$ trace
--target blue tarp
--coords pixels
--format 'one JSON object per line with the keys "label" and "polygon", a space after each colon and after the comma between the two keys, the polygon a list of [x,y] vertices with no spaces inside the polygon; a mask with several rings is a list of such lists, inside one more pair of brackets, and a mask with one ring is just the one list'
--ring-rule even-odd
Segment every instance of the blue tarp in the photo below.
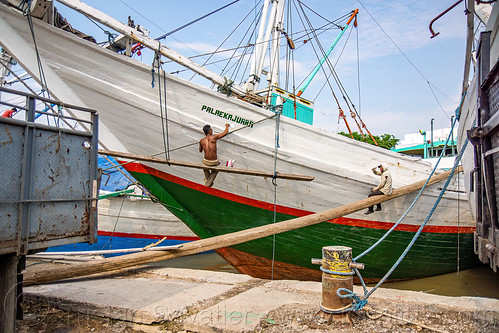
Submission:
{"label": "blue tarp", "polygon": [[112,161],[112,164],[103,156],[99,155],[98,158],[98,167],[103,170],[101,179],[100,190],[110,191],[112,192],[126,189],[132,182],[126,177],[122,174],[125,173],[130,179],[134,179],[130,175],[123,167],[119,167],[120,171],[112,165],[118,165],[120,164],[112,157],[108,156],[107,158]]}

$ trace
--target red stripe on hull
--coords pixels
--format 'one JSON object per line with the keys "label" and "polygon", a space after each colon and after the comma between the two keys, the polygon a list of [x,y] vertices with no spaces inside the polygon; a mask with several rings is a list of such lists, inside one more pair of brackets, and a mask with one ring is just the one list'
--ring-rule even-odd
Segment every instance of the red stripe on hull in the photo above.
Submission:
{"label": "red stripe on hull", "polygon": [[98,234],[100,236],[107,236],[122,237],[135,238],[158,239],[162,239],[165,237],[170,240],[189,241],[193,241],[201,239],[198,237],[179,236],[159,235],[142,234],[138,233],[130,233],[116,232],[100,231],[99,229]]}
{"label": "red stripe on hull", "polygon": [[[158,170],[139,163],[127,163],[122,165],[127,171],[148,174],[182,186],[227,200],[262,209],[273,211],[274,205],[266,202],[241,196],[224,191],[208,187]],[[374,229],[388,230],[395,224],[393,223],[340,217],[327,222],[343,225]],[[432,226],[426,226],[422,231],[429,233],[453,233],[468,234],[475,232],[475,227]],[[309,215],[315,213],[313,212],[278,205],[276,209],[279,213],[290,215],[298,217]],[[401,224],[394,230],[402,231],[415,232],[419,229],[419,225]]]}

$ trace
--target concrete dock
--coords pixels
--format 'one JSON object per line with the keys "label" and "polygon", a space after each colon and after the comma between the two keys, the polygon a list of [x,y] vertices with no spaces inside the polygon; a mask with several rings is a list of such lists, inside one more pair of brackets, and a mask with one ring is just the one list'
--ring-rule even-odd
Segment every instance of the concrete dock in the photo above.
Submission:
{"label": "concrete dock", "polygon": [[[239,274],[153,266],[148,266],[132,271],[97,277],[92,277],[24,288],[24,299],[44,308],[31,307],[31,311],[38,311],[37,324],[43,325],[44,318],[56,313],[64,318],[69,313],[80,314],[77,326],[89,324],[81,321],[82,315],[107,321],[105,326],[83,328],[96,331],[119,331],[117,323],[131,331],[172,332],[183,331],[206,332],[252,332],[257,331],[286,332],[372,332],[373,330],[419,332],[423,330],[442,332],[499,332],[499,300],[479,297],[448,297],[416,292],[388,289],[379,289],[371,296],[367,307],[352,316],[353,326],[329,324],[316,316],[321,299],[321,283],[283,280],[278,281],[262,280]],[[23,321],[18,321],[18,331],[24,332]],[[33,316],[29,310],[25,312],[25,319]],[[362,289],[356,286],[354,291],[362,295]],[[31,320],[29,330],[37,329]],[[43,311],[49,313],[41,317]]]}

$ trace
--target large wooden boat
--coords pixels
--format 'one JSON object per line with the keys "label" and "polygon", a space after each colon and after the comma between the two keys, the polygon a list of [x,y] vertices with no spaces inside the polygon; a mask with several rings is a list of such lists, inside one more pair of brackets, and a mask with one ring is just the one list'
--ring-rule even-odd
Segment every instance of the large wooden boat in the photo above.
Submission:
{"label": "large wooden boat", "polygon": [[[204,186],[202,170],[151,163],[129,163],[123,166],[200,238],[204,238],[276,222],[321,211],[364,199],[379,179],[370,169],[382,163],[389,167],[395,188],[425,179],[430,175],[431,167],[427,162],[326,131],[290,117],[277,117],[269,100],[255,95],[255,87],[224,86],[231,89],[232,95],[219,92],[156,70],[156,82],[163,84],[167,105],[167,117],[163,114],[165,101],[157,87],[151,87],[151,66],[109,50],[37,19],[32,21],[36,36],[36,51],[29,25],[20,10],[0,4],[0,45],[8,51],[25,70],[40,81],[37,58],[38,53],[50,95],[65,102],[97,109],[100,115],[101,144],[107,149],[149,156],[162,154],[179,161],[200,162],[202,158],[197,146],[204,124],[211,124],[217,133],[229,122],[231,133],[217,143],[219,161],[234,160],[238,168],[314,176],[314,181],[284,180],[229,173],[219,173],[212,188]],[[351,246],[355,256],[368,248],[399,220],[416,196],[414,194],[388,201],[380,212],[368,215],[360,212],[308,227],[218,250],[223,257],[241,272],[260,278],[319,279],[320,271],[310,263],[311,258],[320,256],[322,247],[328,245]],[[456,176],[430,221],[403,262],[392,274],[391,279],[406,279],[442,274],[473,266],[477,261],[472,251],[474,224],[464,197],[458,188],[462,181]],[[440,192],[441,185],[437,184],[426,189],[405,219],[387,239],[361,260],[367,265],[362,275],[369,279],[379,279],[397,259],[429,212]],[[64,1],[97,20],[142,43],[157,45],[134,28],[128,27],[76,1]],[[313,104],[303,97],[278,89],[274,84],[265,96],[284,97],[284,107],[297,103],[305,106]],[[224,84],[224,78],[201,72],[218,84]],[[175,60],[176,55],[161,44],[160,51]],[[266,6],[278,6],[274,10],[282,10],[282,1],[266,2]],[[187,60],[186,67],[198,70],[195,64]],[[167,120],[168,135],[163,134]]]}

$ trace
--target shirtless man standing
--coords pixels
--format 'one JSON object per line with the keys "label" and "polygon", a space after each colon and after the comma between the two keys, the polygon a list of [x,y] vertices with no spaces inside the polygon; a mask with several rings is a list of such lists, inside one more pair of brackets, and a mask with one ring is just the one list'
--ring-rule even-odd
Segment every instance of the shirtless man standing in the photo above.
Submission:
{"label": "shirtless man standing", "polygon": [[[210,125],[206,125],[203,127],[203,131],[205,134],[207,136],[199,141],[199,152],[204,152],[204,158],[202,163],[208,166],[217,166],[220,164],[217,158],[217,150],[216,141],[221,138],[222,138],[228,134],[229,124],[226,124],[223,132],[219,134],[213,135],[213,131]],[[208,187],[212,187],[215,179],[219,171],[204,169],[205,179],[205,185]]]}

